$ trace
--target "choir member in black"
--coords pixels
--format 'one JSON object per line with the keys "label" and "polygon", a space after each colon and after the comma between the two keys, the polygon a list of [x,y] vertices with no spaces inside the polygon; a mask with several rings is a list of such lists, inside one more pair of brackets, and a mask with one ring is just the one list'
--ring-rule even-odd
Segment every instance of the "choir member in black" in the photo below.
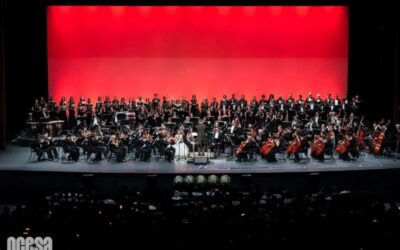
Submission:
{"label": "choir member in black", "polygon": [[162,99],[162,108],[164,111],[168,109],[171,109],[171,105],[169,101],[167,100],[166,96],[163,96]]}
{"label": "choir member in black", "polygon": [[247,109],[247,100],[246,100],[244,95],[241,95],[241,97],[238,104],[238,108],[243,112]]}
{"label": "choir member in black", "polygon": [[67,111],[67,102],[65,97],[64,95],[61,99],[60,104],[59,102],[60,110],[60,119],[64,121],[63,127],[66,128],[68,126]]}
{"label": "choir member in black", "polygon": [[133,97],[129,98],[128,102],[127,106],[128,104],[128,111],[131,112],[137,111],[136,110],[136,104],[133,98],[131,98]]}
{"label": "choir member in black", "polygon": [[49,98],[48,105],[48,109],[51,121],[52,120],[58,120],[58,118],[56,114],[57,107],[56,102],[51,95]]}
{"label": "choir member in black", "polygon": [[276,107],[276,102],[273,94],[272,93],[269,97],[269,99],[267,101],[267,107],[270,109],[275,109]]}
{"label": "choir member in black", "polygon": [[258,102],[256,96],[253,96],[252,100],[250,102],[249,107],[251,112],[255,115],[257,113],[258,109]]}
{"label": "choir member in black", "polygon": [[112,111],[110,112],[118,112],[119,106],[119,100],[117,96],[114,96],[114,97],[112,101]]}
{"label": "choir member in black", "polygon": [[181,119],[185,118],[185,117],[189,116],[189,103],[184,96],[181,101]]}
{"label": "choir member in black", "polygon": [[204,97],[203,102],[202,100],[201,105],[200,118],[202,119],[206,116],[208,115],[209,105],[207,97]]}
{"label": "choir member in black", "polygon": [[196,95],[192,95],[192,97],[190,101],[190,113],[191,113],[193,117],[198,117],[199,115],[199,111]]}
{"label": "choir member in black", "polygon": [[206,150],[208,141],[207,137],[205,121],[204,120],[200,120],[199,124],[196,126],[197,134],[197,143],[199,154],[200,156],[204,156],[206,154],[204,153]]}
{"label": "choir member in black", "polygon": [[77,161],[79,160],[79,148],[76,143],[75,141],[75,137],[68,134],[65,141],[64,140],[63,150],[66,155],[67,155],[68,159],[68,160]]}
{"label": "choir member in black", "polygon": [[136,107],[137,110],[141,108],[142,107],[144,103],[141,96],[139,96],[137,101],[136,102],[136,106],[137,108]]}
{"label": "choir member in black", "polygon": [[97,117],[100,117],[101,113],[102,115],[103,109],[103,103],[102,98],[103,97],[99,96],[95,106],[95,112]]}
{"label": "choir member in black", "polygon": [[302,97],[302,95],[299,95],[299,97],[297,101],[296,102],[296,106],[297,114],[299,119],[302,120],[306,118],[306,114],[305,103]]}
{"label": "choir member in black", "polygon": [[267,105],[268,101],[266,100],[266,96],[264,95],[262,95],[260,101],[258,102],[259,110],[262,110],[263,111],[267,109]]}
{"label": "choir member in black", "polygon": [[279,111],[284,113],[285,111],[285,103],[282,97],[280,96],[277,100],[277,108]]}
{"label": "choir member in black", "polygon": [[295,116],[296,112],[295,106],[296,104],[294,99],[292,95],[293,94],[289,94],[288,98],[285,103],[286,109],[287,110],[289,111],[289,117],[292,118]]}
{"label": "choir member in black", "polygon": [[43,107],[47,107],[47,103],[44,98],[43,96],[41,97],[40,98],[40,106]]}
{"label": "choir member in black", "polygon": [[222,133],[220,128],[219,127],[215,127],[213,130],[212,134],[210,150],[214,153],[215,157],[219,157],[221,152],[222,150],[223,152],[223,137],[224,139],[223,133]]}
{"label": "choir member in black", "polygon": [[229,107],[229,102],[226,95],[223,95],[223,97],[220,101],[219,107],[221,115],[226,115]]}
{"label": "choir member in black", "polygon": [[128,104],[126,103],[126,99],[123,97],[122,99],[121,97],[121,101],[119,105],[118,111],[120,112],[124,112],[128,111]]}
{"label": "choir member in black", "polygon": [[93,118],[93,105],[91,101],[91,98],[88,98],[86,108],[86,123],[89,127],[90,124],[92,124]]}
{"label": "choir member in black", "polygon": [[314,116],[316,111],[317,111],[317,106],[316,108],[315,100],[312,96],[312,94],[310,91],[306,100],[306,106],[305,104],[306,110],[306,111],[310,116]]}
{"label": "choir member in black", "polygon": [[160,100],[157,93],[155,93],[152,100],[152,110],[154,111],[159,109],[160,107]]}
{"label": "choir member in black", "polygon": [[347,99],[347,95],[344,95],[341,101],[341,108],[340,108],[343,112],[344,113],[348,113],[349,107],[349,100]]}
{"label": "choir member in black", "polygon": [[232,96],[230,100],[229,101],[229,107],[231,111],[231,118],[234,118],[237,110],[238,108],[238,100],[236,99],[236,95],[234,94],[232,94]]}
{"label": "choir member in black", "polygon": [[341,102],[339,98],[339,97],[338,93],[333,101],[334,105],[334,111],[337,112],[338,112],[341,106]]}
{"label": "choir member in black", "polygon": [[75,113],[76,107],[74,97],[71,96],[68,102],[69,112],[69,119],[68,117],[69,123],[69,128],[73,128],[76,124],[76,118]]}
{"label": "choir member in black", "polygon": [[217,101],[215,97],[212,100],[211,105],[210,103],[210,108],[211,114],[214,118],[216,121],[218,118],[219,112],[218,110],[219,106]]}
{"label": "choir member in black", "polygon": [[79,117],[83,117],[85,113],[86,109],[86,102],[84,98],[85,97],[80,97],[80,99],[78,103],[78,109],[77,116]]}

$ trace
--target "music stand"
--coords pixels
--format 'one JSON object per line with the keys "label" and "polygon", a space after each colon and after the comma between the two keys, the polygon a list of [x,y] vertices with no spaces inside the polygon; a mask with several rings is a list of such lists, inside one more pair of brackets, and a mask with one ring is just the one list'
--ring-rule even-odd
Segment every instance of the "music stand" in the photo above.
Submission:
{"label": "music stand", "polygon": [[188,122],[183,124],[185,129],[193,128],[193,124],[194,123]]}
{"label": "music stand", "polygon": [[176,123],[174,124],[179,124],[181,120],[180,119],[179,117],[173,117],[175,118],[171,118],[171,122]]}
{"label": "music stand", "polygon": [[113,114],[107,113],[102,113],[100,116],[101,120],[104,121],[105,121],[106,125],[111,125],[112,115]]}
{"label": "music stand", "polygon": [[200,119],[199,117],[191,117],[190,120],[191,124],[192,122],[194,126],[195,125],[199,123]]}
{"label": "music stand", "polygon": [[223,128],[225,128],[226,122],[224,121],[217,121],[218,127]]}
{"label": "music stand", "polygon": [[207,123],[209,123],[214,124],[215,120],[215,117],[211,116],[207,116],[206,119]]}
{"label": "music stand", "polygon": [[166,123],[165,126],[172,131],[175,131],[176,125],[176,123],[170,122],[168,123]]}

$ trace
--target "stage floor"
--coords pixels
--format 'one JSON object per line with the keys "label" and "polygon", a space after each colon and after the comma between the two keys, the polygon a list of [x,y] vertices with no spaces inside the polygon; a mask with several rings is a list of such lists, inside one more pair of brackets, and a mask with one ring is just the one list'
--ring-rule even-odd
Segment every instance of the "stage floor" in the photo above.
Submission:
{"label": "stage floor", "polygon": [[151,174],[170,173],[174,174],[183,173],[285,173],[339,171],[352,171],[393,169],[400,168],[400,161],[393,158],[378,157],[367,154],[357,160],[345,162],[336,157],[332,160],[327,160],[321,163],[314,159],[304,160],[298,163],[291,160],[279,160],[275,163],[269,163],[260,158],[255,161],[249,162],[238,162],[224,158],[215,159],[211,159],[209,163],[205,165],[196,165],[192,163],[188,163],[184,158],[171,163],[161,159],[157,161],[153,158],[150,162],[145,162],[129,160],[122,163],[118,163],[112,160],[111,161],[103,160],[99,162],[86,161],[82,158],[77,162],[72,162],[59,160],[49,161],[29,161],[30,153],[30,148],[12,145],[8,145],[4,151],[0,151],[0,171],[35,171],[58,172],[99,173],[132,173]]}

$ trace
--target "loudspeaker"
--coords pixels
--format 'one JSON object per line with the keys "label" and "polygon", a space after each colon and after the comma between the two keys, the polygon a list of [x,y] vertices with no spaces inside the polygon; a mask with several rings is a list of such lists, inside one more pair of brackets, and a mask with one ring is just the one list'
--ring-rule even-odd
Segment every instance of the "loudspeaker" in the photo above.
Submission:
{"label": "loudspeaker", "polygon": [[195,156],[194,159],[194,164],[207,164],[208,162],[208,157],[206,156]]}

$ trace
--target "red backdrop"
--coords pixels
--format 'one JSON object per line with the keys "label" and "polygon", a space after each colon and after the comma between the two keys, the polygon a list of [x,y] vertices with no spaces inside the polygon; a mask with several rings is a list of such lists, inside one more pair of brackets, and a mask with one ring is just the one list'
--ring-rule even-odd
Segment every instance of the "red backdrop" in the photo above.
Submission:
{"label": "red backdrop", "polygon": [[220,98],[224,94],[244,94],[249,98],[254,95],[271,94],[286,96],[290,93],[303,95],[310,91],[324,96],[328,93],[343,95],[347,89],[348,57],[348,7],[334,6],[232,7],[191,7],[83,6],[49,6],[48,11],[48,55],[49,93],[58,100],[64,95],[77,97],[82,95],[93,99],[99,96],[137,97],[138,95],[152,97],[156,92],[161,96],[180,98],[195,93],[200,99],[204,96]]}

